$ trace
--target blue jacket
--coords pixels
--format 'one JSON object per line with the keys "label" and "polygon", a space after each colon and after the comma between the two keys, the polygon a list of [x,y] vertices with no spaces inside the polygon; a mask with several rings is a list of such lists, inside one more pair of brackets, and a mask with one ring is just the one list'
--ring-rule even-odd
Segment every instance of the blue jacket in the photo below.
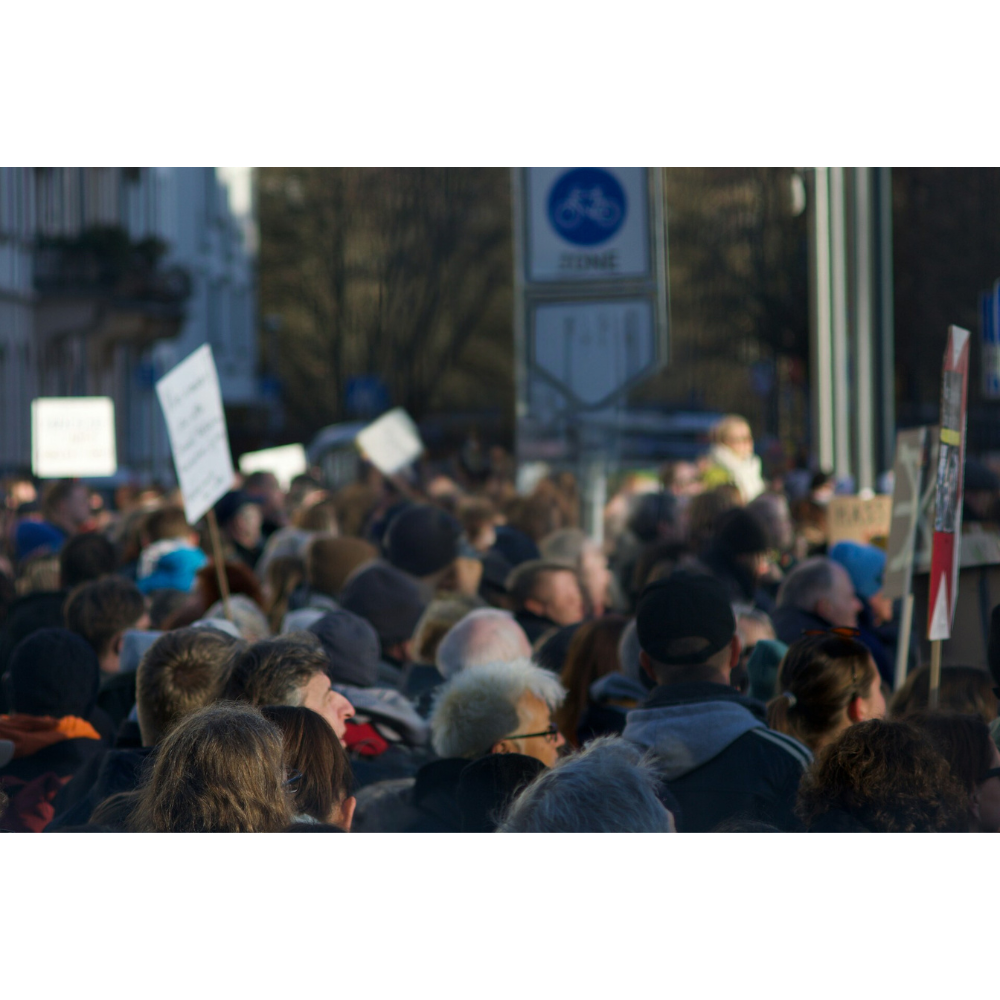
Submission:
{"label": "blue jacket", "polygon": [[765,706],[725,685],[708,682],[690,682],[656,687],[641,706],[629,713],[622,737],[655,754],[657,767],[682,808],[683,832],[708,832],[727,819],[744,818],[767,822],[785,831],[802,828],[794,813],[800,777],[813,758],[809,750],[795,739],[767,728]]}
{"label": "blue jacket", "polygon": [[185,546],[168,553],[161,557],[150,575],[137,581],[138,588],[144,595],[156,590],[168,588],[188,592],[192,589],[197,571],[207,563],[207,556],[200,549]]}

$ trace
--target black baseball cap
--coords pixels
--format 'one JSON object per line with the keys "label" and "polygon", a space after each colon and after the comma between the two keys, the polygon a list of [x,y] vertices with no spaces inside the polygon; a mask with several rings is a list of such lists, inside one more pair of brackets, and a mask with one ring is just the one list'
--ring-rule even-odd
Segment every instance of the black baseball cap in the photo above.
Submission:
{"label": "black baseball cap", "polygon": [[[682,571],[650,584],[642,591],[637,604],[636,625],[640,648],[655,661],[669,665],[692,665],[704,663],[730,643],[736,631],[736,622],[725,588],[711,576]],[[677,650],[680,640],[703,639],[706,644],[694,652]]]}

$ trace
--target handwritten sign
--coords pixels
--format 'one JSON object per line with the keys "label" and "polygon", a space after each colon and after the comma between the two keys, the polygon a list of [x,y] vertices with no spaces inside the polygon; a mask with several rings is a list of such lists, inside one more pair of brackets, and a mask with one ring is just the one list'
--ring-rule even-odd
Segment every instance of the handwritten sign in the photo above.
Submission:
{"label": "handwritten sign", "polygon": [[114,410],[113,400],[106,397],[36,398],[32,403],[32,465],[34,474],[40,478],[86,477],[112,476],[117,470]]}
{"label": "handwritten sign", "polygon": [[307,471],[307,460],[304,448],[300,443],[285,446],[244,453],[239,459],[240,472],[245,476],[255,472],[268,472],[274,474],[282,490],[288,490],[292,478]]}
{"label": "handwritten sign", "polygon": [[876,538],[889,536],[891,517],[891,497],[881,496],[866,498],[855,496],[837,496],[830,500],[828,508],[828,539],[830,544],[846,540],[869,544]]}
{"label": "handwritten sign", "polygon": [[381,472],[386,475],[395,474],[416,460],[424,452],[424,446],[415,423],[404,409],[395,407],[358,433],[356,443],[366,457]]}
{"label": "handwritten sign", "polygon": [[163,410],[188,523],[194,524],[233,486],[235,478],[217,372],[210,346],[206,344],[196,350],[156,383],[156,391]]}

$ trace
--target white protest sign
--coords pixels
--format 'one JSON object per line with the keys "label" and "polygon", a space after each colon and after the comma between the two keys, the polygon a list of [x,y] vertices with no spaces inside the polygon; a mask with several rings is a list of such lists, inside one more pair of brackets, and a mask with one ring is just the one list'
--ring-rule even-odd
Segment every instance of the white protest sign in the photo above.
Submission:
{"label": "white protest sign", "polygon": [[415,423],[404,409],[396,408],[389,411],[358,433],[356,443],[368,460],[384,475],[395,474],[416,460],[424,452],[424,446]]}
{"label": "white protest sign", "polygon": [[114,475],[117,470],[114,412],[113,400],[107,397],[57,397],[35,399],[32,403],[32,466],[35,476],[42,478],[97,477]]}
{"label": "white protest sign", "polygon": [[308,466],[305,450],[301,444],[293,444],[243,454],[239,459],[240,472],[245,476],[255,472],[266,472],[273,473],[282,489],[288,490],[292,478],[305,472]]}
{"label": "white protest sign", "polygon": [[235,478],[216,368],[210,346],[206,344],[196,350],[156,383],[156,391],[163,410],[188,522],[193,525],[233,486]]}

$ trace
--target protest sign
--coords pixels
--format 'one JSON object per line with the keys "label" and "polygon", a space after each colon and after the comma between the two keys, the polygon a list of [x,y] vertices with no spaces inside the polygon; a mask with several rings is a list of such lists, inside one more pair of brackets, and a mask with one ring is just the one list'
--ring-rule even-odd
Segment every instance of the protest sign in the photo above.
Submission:
{"label": "protest sign", "polygon": [[928,442],[930,435],[936,428],[919,427],[898,432],[896,442],[891,519],[884,584],[884,596],[891,600],[903,598],[910,593],[918,527],[926,512],[925,503],[932,501],[935,482],[928,474]]}
{"label": "protest sign", "polygon": [[242,454],[239,459],[239,471],[245,476],[255,472],[268,472],[274,474],[281,488],[287,491],[293,478],[305,472],[308,466],[305,451],[300,443]]}
{"label": "protest sign", "polygon": [[828,505],[827,522],[827,536],[831,545],[839,541],[852,541],[869,544],[876,538],[884,538],[889,535],[892,500],[887,496],[878,496],[867,498],[856,496],[834,496]]}
{"label": "protest sign", "polygon": [[156,383],[156,391],[163,410],[188,523],[193,525],[227,492],[232,489],[235,478],[216,368],[210,346],[206,344],[196,350]]}
{"label": "protest sign", "polygon": [[413,462],[424,452],[424,446],[415,423],[403,408],[395,408],[380,417],[357,434],[356,443],[366,458],[384,475],[394,475]]}
{"label": "protest sign", "polygon": [[32,444],[32,470],[38,478],[99,477],[114,475],[117,470],[114,409],[113,400],[107,397],[55,397],[34,399],[31,406]]}

